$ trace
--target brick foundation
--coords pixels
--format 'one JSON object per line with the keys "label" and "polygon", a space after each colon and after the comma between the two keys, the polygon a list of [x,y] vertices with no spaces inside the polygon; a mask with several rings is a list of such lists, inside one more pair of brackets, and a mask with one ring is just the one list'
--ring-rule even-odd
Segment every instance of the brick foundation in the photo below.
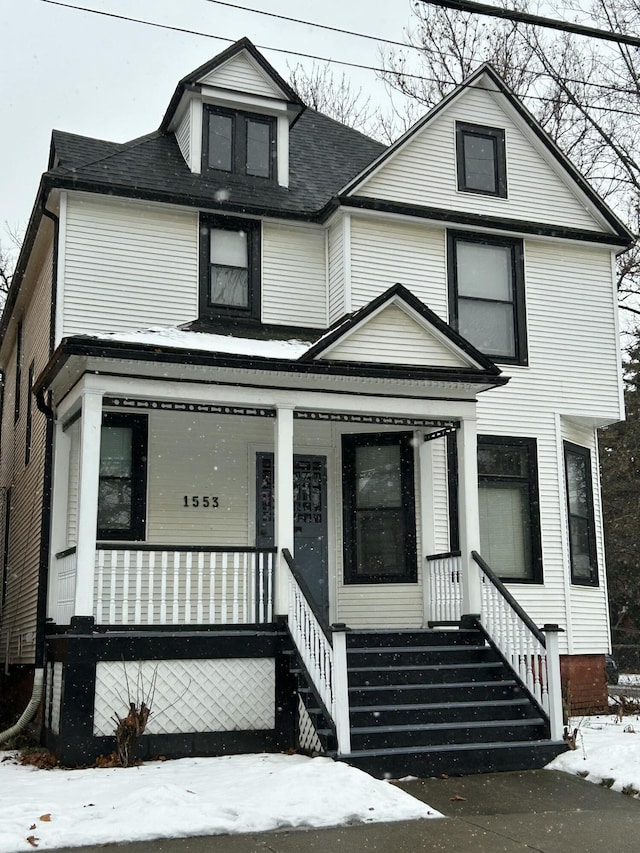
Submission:
{"label": "brick foundation", "polygon": [[560,655],[560,663],[562,684],[563,702],[566,713],[571,716],[586,714],[608,713],[608,692],[606,679],[604,655],[599,655]]}

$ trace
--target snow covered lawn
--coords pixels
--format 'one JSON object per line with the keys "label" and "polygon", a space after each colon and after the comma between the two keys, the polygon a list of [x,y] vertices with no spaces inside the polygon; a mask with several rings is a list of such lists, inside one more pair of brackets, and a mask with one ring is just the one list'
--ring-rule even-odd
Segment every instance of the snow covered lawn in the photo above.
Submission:
{"label": "snow covered lawn", "polygon": [[640,792],[640,716],[626,716],[619,718],[615,715],[574,718],[571,722],[571,726],[578,729],[577,741],[577,749],[560,755],[547,766],[548,769],[559,770],[586,778],[587,780],[634,796]]}
{"label": "snow covered lawn", "polygon": [[14,753],[0,753],[0,853],[67,846],[159,838],[261,831],[290,827],[324,827],[363,822],[389,821],[438,817],[442,815],[388,782],[377,780],[345,764],[322,758],[312,759],[298,755],[263,754],[153,762],[127,769],[44,770],[20,765],[13,760]]}

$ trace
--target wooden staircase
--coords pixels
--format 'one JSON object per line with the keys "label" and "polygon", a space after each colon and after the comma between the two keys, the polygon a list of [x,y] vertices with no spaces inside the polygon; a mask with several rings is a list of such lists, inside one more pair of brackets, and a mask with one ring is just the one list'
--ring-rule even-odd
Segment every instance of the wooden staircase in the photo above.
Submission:
{"label": "wooden staircase", "polygon": [[337,755],[333,730],[300,669],[296,669],[301,697],[324,751],[374,775],[384,777],[448,775],[542,767],[566,748],[564,743],[550,740],[548,721],[545,714],[497,652],[477,629],[435,629],[419,631],[354,631],[347,633],[347,658],[351,754]]}

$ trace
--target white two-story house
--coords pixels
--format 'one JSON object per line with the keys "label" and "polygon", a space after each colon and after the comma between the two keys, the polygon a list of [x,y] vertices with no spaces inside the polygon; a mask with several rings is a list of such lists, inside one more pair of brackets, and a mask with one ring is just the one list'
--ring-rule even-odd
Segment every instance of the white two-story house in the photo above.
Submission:
{"label": "white two-story house", "polygon": [[180,81],[158,131],[122,145],[56,131],[2,322],[3,403],[0,460],[3,684],[17,711],[43,700],[43,738],[66,763],[84,763],[113,748],[113,713],[126,711],[125,681],[155,696],[141,754],[175,756],[298,747],[335,755],[374,772],[429,774],[540,765],[561,748],[562,703],[578,712],[606,702],[603,663],[609,640],[596,429],[623,417],[614,259],[633,237],[549,139],[490,67],[481,68],[389,149],[307,107],[247,39],[240,41]]}

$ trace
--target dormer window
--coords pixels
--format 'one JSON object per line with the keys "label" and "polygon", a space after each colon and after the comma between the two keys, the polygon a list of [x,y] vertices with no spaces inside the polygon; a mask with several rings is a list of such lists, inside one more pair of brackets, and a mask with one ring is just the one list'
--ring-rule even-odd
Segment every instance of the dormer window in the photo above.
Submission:
{"label": "dormer window", "polygon": [[472,124],[456,122],[456,147],[458,190],[465,192],[496,196],[503,198],[507,197],[505,138],[504,130]]}
{"label": "dormer window", "polygon": [[204,106],[202,166],[203,172],[212,169],[237,174],[270,179],[274,179],[276,174],[276,124],[275,119],[257,114],[228,110],[217,107]]}

